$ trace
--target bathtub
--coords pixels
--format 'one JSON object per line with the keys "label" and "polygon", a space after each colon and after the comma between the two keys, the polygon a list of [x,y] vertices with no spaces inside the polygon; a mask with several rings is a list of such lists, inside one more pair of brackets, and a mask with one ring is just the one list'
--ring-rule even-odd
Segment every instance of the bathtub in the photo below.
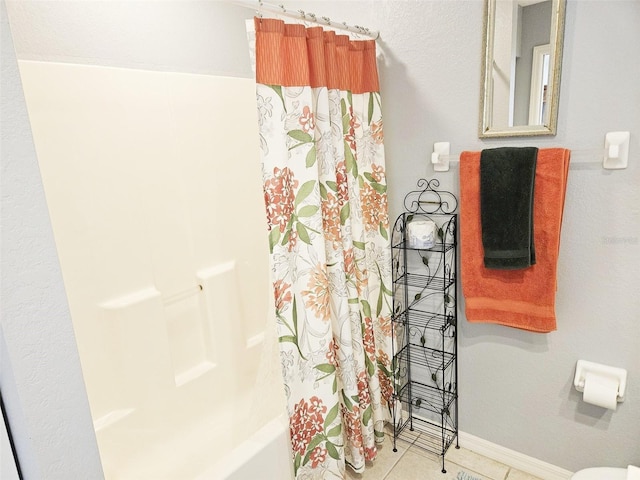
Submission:
{"label": "bathtub", "polygon": [[[188,431],[184,430],[171,439],[155,428],[141,432],[128,428],[130,442],[123,441],[123,432],[110,429],[97,432],[106,480],[251,480],[261,478],[279,480],[293,479],[293,475],[287,417],[283,414],[261,426],[244,440],[237,442],[246,432],[247,428],[240,428],[235,433],[229,421],[220,423],[205,419]],[[157,436],[155,442],[151,437]]]}
{"label": "bathtub", "polygon": [[263,478],[268,479],[286,480],[294,477],[288,430],[288,418],[283,415],[268,423],[252,436],[236,448],[222,462],[198,476],[195,480],[246,480]]}

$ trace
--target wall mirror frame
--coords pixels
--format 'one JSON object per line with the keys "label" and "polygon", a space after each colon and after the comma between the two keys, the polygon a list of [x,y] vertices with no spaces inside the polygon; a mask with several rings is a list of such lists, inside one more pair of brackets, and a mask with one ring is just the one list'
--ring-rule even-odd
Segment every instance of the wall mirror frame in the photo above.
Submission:
{"label": "wall mirror frame", "polygon": [[[523,13],[525,8],[544,8],[539,0],[485,0],[483,31],[483,55],[481,79],[479,133],[479,138],[556,135],[563,46],[566,0],[548,0],[548,15],[542,17],[550,22],[544,27],[535,26],[540,30],[548,27],[548,42],[538,41],[536,45],[528,45],[534,35],[524,33],[528,27],[523,20],[535,15]],[[517,66],[518,62],[525,67]]]}

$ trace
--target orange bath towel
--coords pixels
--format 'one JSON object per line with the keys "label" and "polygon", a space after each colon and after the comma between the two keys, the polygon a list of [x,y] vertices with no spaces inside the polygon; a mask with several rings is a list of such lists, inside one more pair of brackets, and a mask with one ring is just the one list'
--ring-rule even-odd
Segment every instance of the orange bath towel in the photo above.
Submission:
{"label": "orange bath towel", "polygon": [[565,149],[540,149],[538,153],[535,179],[534,202],[534,240],[536,248],[536,264],[528,268],[517,270],[497,270],[484,268],[480,208],[480,152],[462,152],[460,159],[460,236],[462,268],[461,273],[462,288],[465,299],[465,311],[468,322],[495,323],[536,332],[549,332],[556,329],[555,305],[557,263],[570,151]]}

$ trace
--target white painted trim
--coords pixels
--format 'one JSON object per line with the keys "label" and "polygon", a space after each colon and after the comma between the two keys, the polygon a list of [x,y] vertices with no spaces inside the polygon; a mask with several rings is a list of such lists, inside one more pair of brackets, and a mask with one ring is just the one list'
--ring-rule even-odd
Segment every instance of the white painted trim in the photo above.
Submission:
{"label": "white painted trim", "polygon": [[509,449],[464,432],[459,432],[459,440],[460,446],[494,460],[505,464],[511,467],[538,477],[544,480],[563,480],[570,479],[573,473],[569,471],[526,455]]}
{"label": "white painted trim", "polygon": [[[540,118],[544,101],[544,85],[549,83],[549,77],[544,78],[544,57],[551,55],[551,44],[546,44],[542,45],[536,46],[533,49],[532,69],[530,85],[530,100],[528,125],[548,125],[548,108],[544,116],[547,118]],[[550,92],[547,92],[547,98],[549,98]]]}

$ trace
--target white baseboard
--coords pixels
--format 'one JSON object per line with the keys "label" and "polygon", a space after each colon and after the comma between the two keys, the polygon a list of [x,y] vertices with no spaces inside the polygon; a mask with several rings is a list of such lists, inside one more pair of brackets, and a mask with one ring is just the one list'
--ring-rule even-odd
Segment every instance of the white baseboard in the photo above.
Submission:
{"label": "white baseboard", "polygon": [[459,432],[459,440],[460,446],[519,470],[530,474],[545,480],[565,480],[570,479],[573,473],[569,471],[496,444],[464,432]]}

